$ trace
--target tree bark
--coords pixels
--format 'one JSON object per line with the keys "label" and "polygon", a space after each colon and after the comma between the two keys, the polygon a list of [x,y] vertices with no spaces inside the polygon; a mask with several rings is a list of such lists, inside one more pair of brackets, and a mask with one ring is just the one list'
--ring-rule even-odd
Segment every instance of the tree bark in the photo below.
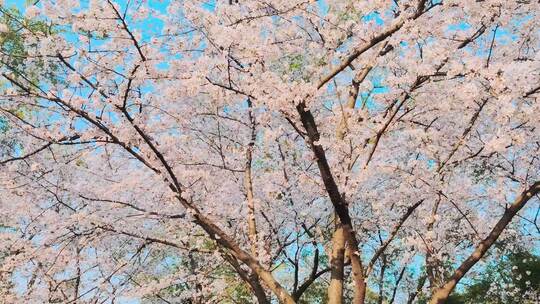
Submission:
{"label": "tree bark", "polygon": [[208,233],[208,235],[220,245],[230,250],[233,256],[248,266],[276,296],[281,303],[288,304],[296,304],[292,296],[288,293],[286,289],[281,286],[269,271],[262,267],[258,261],[238,246],[233,239],[226,234],[209,219],[202,215],[201,212],[191,205],[183,198],[179,198],[180,202],[188,209],[192,210],[196,223]]}
{"label": "tree bark", "polygon": [[296,107],[308,136],[307,141],[316,158],[317,165],[327,193],[344,230],[346,240],[349,244],[351,251],[350,257],[351,261],[353,279],[355,284],[355,293],[353,303],[358,304],[363,304],[366,290],[366,286],[363,267],[360,258],[358,242],[353,228],[348,206],[346,202],[341,194],[332,174],[326,156],[324,149],[318,142],[320,136],[313,116],[310,111],[305,109],[305,103],[300,103]]}
{"label": "tree bark", "polygon": [[255,206],[253,190],[252,173],[252,157],[253,151],[255,144],[256,135],[255,124],[256,126],[255,118],[252,112],[252,103],[250,99],[248,99],[248,115],[250,122],[251,133],[250,134],[250,141],[247,148],[246,153],[246,163],[244,177],[244,187],[246,192],[247,206],[247,213],[248,231],[248,235],[250,242],[251,249],[251,253],[256,259],[258,255],[257,245],[258,241],[255,214]]}
{"label": "tree bark", "polygon": [[[440,279],[439,271],[437,269],[437,261],[433,251],[435,249],[431,245],[431,240],[426,243],[426,256],[425,260],[426,268],[426,273],[430,289],[439,288],[441,284]],[[431,217],[428,223],[427,228],[428,233],[433,231],[433,229],[435,222],[435,217],[438,211],[439,206],[440,202],[440,197],[438,197],[434,205],[431,213]]]}
{"label": "tree bark", "polygon": [[365,300],[366,290],[366,285],[364,269],[361,260],[359,249],[359,245],[357,240],[351,224],[345,225],[346,236],[351,248],[349,256],[351,261],[352,270],[352,274],[355,287],[354,291],[353,304],[364,304]]}
{"label": "tree bark", "polygon": [[260,283],[259,278],[253,273],[249,273],[241,268],[241,267],[237,260],[233,257],[229,255],[222,251],[222,255],[231,265],[243,280],[249,285],[253,292],[256,297],[259,304],[270,304],[264,289]]}
{"label": "tree bark", "polygon": [[[331,280],[329,285],[328,292],[329,304],[341,304],[343,301],[343,291],[344,269],[345,245],[345,235],[343,227],[341,223],[337,223],[332,239],[332,248],[330,264],[331,264]],[[338,219],[335,220],[338,222]]]}

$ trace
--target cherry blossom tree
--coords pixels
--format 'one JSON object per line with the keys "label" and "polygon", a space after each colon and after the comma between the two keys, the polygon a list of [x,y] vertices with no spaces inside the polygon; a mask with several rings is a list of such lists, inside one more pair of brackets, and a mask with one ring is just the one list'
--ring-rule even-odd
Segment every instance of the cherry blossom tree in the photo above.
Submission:
{"label": "cherry blossom tree", "polygon": [[151,303],[302,303],[320,301],[331,303],[414,303],[424,293],[432,304],[445,303],[461,281],[481,270],[483,261],[500,256],[503,247],[529,249],[539,241],[538,217],[540,184],[540,102],[540,4],[534,1],[459,1],[455,0],[371,1],[249,1],[42,0],[24,9],[24,19],[2,5],[1,38],[16,30],[22,51],[10,53],[8,44],[1,44],[0,118],[10,127],[1,129],[0,137],[16,141],[17,145],[0,154],[1,296],[8,303],[115,303],[131,299]]}

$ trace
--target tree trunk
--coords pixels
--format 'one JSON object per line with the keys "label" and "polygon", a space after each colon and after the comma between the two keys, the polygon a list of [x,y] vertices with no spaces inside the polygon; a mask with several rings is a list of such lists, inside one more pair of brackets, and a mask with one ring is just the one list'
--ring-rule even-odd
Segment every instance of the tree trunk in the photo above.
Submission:
{"label": "tree trunk", "polygon": [[[328,290],[329,304],[341,304],[343,300],[343,291],[344,269],[345,245],[345,235],[343,226],[341,223],[337,223],[332,239],[332,250],[330,263],[331,265],[331,279]],[[336,222],[340,221],[336,217]]]}

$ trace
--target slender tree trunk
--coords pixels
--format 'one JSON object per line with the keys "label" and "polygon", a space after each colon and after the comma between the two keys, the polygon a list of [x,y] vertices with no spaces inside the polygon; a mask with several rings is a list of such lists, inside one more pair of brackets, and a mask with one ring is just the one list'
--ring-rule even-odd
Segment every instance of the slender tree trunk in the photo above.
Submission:
{"label": "slender tree trunk", "polygon": [[417,285],[416,290],[409,294],[408,301],[407,299],[407,304],[412,304],[415,299],[419,293],[420,293],[424,286],[426,281],[427,277],[426,275],[422,275],[418,280],[418,284]]}
{"label": "slender tree trunk", "polygon": [[[350,86],[349,93],[347,103],[346,102],[344,109],[342,105],[342,117],[336,131],[336,135],[339,140],[343,140],[345,135],[348,130],[348,120],[350,116],[349,111],[354,108],[359,91],[359,87],[360,83],[356,77],[352,80],[351,88]],[[364,70],[367,77],[367,73],[371,70],[368,68],[366,68]]]}
{"label": "slender tree trunk", "polygon": [[381,261],[381,270],[379,276],[379,287],[378,304],[382,304],[384,299],[384,280],[387,264],[387,259],[386,255],[383,254]]}
{"label": "slender tree trunk", "polygon": [[[426,270],[427,278],[429,282],[429,287],[432,289],[440,287],[441,284],[437,268],[437,262],[436,258],[433,253],[433,248],[431,245],[431,240],[428,240],[427,245],[425,264],[426,262]],[[437,213],[440,202],[440,196],[435,202],[431,213],[431,217],[428,223],[427,228],[428,234],[433,232],[433,228],[435,223],[435,217]]]}
{"label": "slender tree trunk", "polygon": [[[246,163],[244,177],[244,185],[246,193],[247,205],[248,236],[250,243],[250,250],[253,257],[257,260],[258,254],[258,237],[255,213],[255,203],[253,190],[252,169],[253,150],[255,145],[256,133],[256,124],[255,117],[252,111],[252,103],[250,99],[248,99],[248,115],[251,130],[250,139],[246,152]],[[248,276],[249,283],[254,293],[258,300],[259,304],[265,304],[269,303],[267,296],[258,278],[257,274],[253,273]]]}
{"label": "slender tree trunk", "polygon": [[404,275],[406,270],[406,266],[404,267],[403,267],[399,274],[398,278],[394,287],[392,293],[390,300],[389,299],[388,304],[393,304],[396,296],[399,285]]}
{"label": "slender tree trunk", "polygon": [[[256,224],[255,215],[255,205],[252,186],[251,175],[251,168],[246,168],[245,177],[245,181],[247,201],[248,212],[247,217],[248,215],[248,235],[250,242],[251,253],[255,259],[258,255],[258,250],[257,245],[258,241]],[[247,152],[250,154],[252,152]],[[251,158],[251,155],[248,157]]]}
{"label": "slender tree trunk", "polygon": [[253,190],[252,173],[252,157],[253,151],[255,144],[256,135],[255,124],[256,126],[255,118],[252,112],[252,102],[248,98],[248,118],[249,116],[251,130],[250,141],[246,151],[246,162],[244,178],[244,185],[246,193],[247,202],[248,220],[248,235],[250,242],[251,248],[251,252],[253,257],[257,258],[258,254],[257,245],[258,241],[255,214],[255,206]]}

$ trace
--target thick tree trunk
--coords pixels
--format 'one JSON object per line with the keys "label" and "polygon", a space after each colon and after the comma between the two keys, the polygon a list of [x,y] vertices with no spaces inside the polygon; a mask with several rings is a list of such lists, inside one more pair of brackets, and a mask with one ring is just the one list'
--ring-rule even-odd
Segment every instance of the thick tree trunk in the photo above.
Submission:
{"label": "thick tree trunk", "polygon": [[344,225],[346,235],[346,239],[349,243],[350,248],[351,248],[349,256],[351,261],[353,281],[355,286],[354,291],[353,304],[364,304],[365,300],[366,290],[366,286],[364,269],[362,264],[359,249],[359,245],[354,232],[352,228],[352,223],[348,223],[350,224]]}
{"label": "thick tree trunk", "polygon": [[343,301],[343,291],[344,269],[345,245],[345,235],[343,227],[340,223],[338,223],[334,232],[332,239],[332,248],[330,264],[331,270],[331,280],[329,285],[328,292],[329,304],[341,304]]}
{"label": "thick tree trunk", "polygon": [[351,261],[353,279],[355,284],[355,294],[353,303],[358,304],[363,304],[366,290],[366,285],[364,277],[364,272],[360,257],[358,242],[353,228],[348,206],[346,202],[341,194],[332,174],[326,156],[324,149],[318,142],[320,136],[313,116],[310,111],[305,109],[305,104],[301,103],[296,107],[308,136],[308,143],[317,159],[317,163],[322,180],[331,202],[338,217],[343,226],[346,240],[349,244],[351,251],[350,257]]}

